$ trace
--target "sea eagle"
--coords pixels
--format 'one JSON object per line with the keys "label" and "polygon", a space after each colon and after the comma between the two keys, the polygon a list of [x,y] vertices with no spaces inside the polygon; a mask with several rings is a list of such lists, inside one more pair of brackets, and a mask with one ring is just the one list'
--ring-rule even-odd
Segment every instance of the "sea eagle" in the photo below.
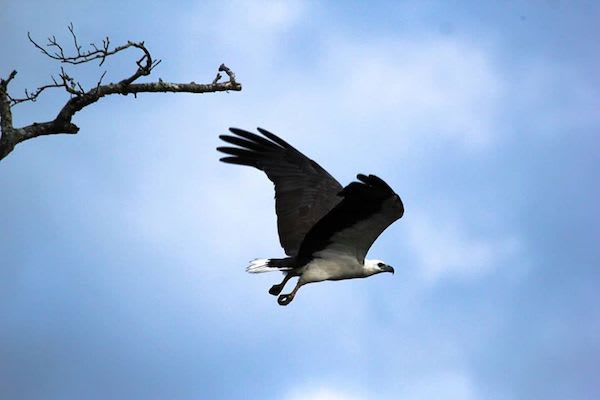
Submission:
{"label": "sea eagle", "polygon": [[[218,147],[217,150],[228,155],[219,160],[227,163],[251,166],[263,171],[274,184],[278,232],[281,245],[289,257],[284,258],[256,259],[246,268],[249,273],[258,273],[272,271],[282,271],[285,275],[282,282],[271,287],[269,293],[278,297],[279,305],[287,305],[293,300],[300,287],[308,283],[330,280],[338,280],[367,277],[382,272],[394,273],[394,269],[383,261],[365,259],[368,250],[379,235],[392,223],[402,217],[404,209],[401,199],[383,180],[374,175],[357,174],[358,182],[351,182],[345,188],[318,164],[277,136],[263,129],[257,128],[264,137],[241,129],[230,128],[231,135],[218,136],[224,141],[238,147]],[[296,276],[300,277],[295,287],[289,294],[280,294],[289,279]]]}

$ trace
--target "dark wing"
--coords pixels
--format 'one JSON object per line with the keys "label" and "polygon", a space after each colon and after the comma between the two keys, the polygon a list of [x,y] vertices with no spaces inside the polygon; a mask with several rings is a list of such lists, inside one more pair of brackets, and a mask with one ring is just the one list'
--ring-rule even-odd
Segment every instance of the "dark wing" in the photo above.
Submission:
{"label": "dark wing", "polygon": [[320,251],[327,250],[355,256],[359,262],[363,263],[368,250],[380,234],[395,221],[402,217],[405,208],[399,196],[382,180],[376,176],[372,175],[367,176],[360,174],[356,176],[360,182],[352,182],[338,194],[344,198],[310,230],[302,244],[298,256],[300,258],[310,258]]}
{"label": "dark wing", "polygon": [[238,136],[220,135],[221,140],[239,147],[218,147],[217,150],[229,155],[220,159],[222,162],[251,166],[263,171],[274,184],[275,188],[276,209],[278,230],[280,242],[287,255],[295,256],[307,232],[312,228],[314,224],[332,209],[341,199],[337,195],[343,188],[331,175],[315,162],[275,135],[263,129],[257,128],[266,138],[237,128],[230,128],[230,132]]}

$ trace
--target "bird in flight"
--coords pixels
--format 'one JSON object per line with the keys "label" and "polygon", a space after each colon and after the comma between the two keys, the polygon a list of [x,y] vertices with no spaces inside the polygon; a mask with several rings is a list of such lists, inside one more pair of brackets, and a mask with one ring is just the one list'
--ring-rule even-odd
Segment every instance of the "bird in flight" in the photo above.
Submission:
{"label": "bird in flight", "polygon": [[[383,272],[394,273],[394,269],[383,261],[366,259],[367,252],[379,235],[395,221],[402,217],[404,209],[401,199],[383,180],[374,175],[357,174],[357,180],[344,187],[318,164],[277,136],[261,128],[256,128],[263,136],[235,128],[230,128],[231,135],[220,135],[220,139],[234,146],[217,147],[217,150],[227,155],[219,160],[226,163],[250,166],[264,171],[275,187],[275,205],[280,243],[288,257],[282,258],[258,259],[251,262],[246,270],[251,273],[282,271],[285,275],[282,282],[271,287],[269,293],[277,297],[279,305],[289,305],[302,285],[328,280],[338,280],[368,277]],[[291,293],[281,294],[285,285],[293,277],[300,277]]]}

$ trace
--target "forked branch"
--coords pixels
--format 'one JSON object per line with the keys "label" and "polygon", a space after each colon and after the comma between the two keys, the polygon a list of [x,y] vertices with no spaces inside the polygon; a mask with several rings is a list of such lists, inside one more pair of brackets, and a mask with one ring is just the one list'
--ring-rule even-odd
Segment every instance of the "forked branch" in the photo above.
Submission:
{"label": "forked branch", "polygon": [[[91,44],[87,50],[82,48],[74,31],[72,23],[68,27],[75,53],[70,56],[54,36],[50,37],[46,45],[42,46],[28,34],[29,41],[46,56],[61,63],[75,65],[99,60],[99,66],[103,65],[107,58],[131,48],[137,49],[142,53],[136,63],[136,69],[132,74],[116,83],[102,84],[107,71],[102,73],[94,87],[86,89],[62,67],[57,78],[51,76],[52,83],[41,86],[32,91],[25,90],[24,97],[14,97],[8,93],[8,85],[15,77],[18,71],[12,71],[6,79],[0,79],[0,160],[7,156],[18,143],[41,135],[60,134],[76,134],[80,129],[72,121],[73,116],[85,107],[108,95],[115,94],[125,95],[129,94],[165,92],[198,93],[210,93],[228,91],[239,91],[243,88],[236,80],[234,72],[222,63],[218,69],[218,73],[211,83],[199,84],[194,82],[184,83],[176,83],[166,82],[159,78],[157,82],[135,82],[141,77],[150,75],[153,70],[162,60],[155,60],[143,42],[128,41],[125,45],[112,47],[108,36],[103,40],[101,45]],[[45,91],[56,88],[62,88],[71,96],[60,110],[55,119],[47,122],[35,122],[25,127],[15,128],[12,123],[12,106],[27,102],[35,102]],[[221,72],[225,73],[229,79],[221,82]]]}

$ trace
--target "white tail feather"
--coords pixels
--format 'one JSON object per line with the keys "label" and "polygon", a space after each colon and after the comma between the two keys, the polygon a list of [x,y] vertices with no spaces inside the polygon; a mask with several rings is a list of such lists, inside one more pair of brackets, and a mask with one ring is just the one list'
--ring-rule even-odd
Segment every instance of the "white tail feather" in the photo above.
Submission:
{"label": "white tail feather", "polygon": [[273,271],[277,270],[277,268],[269,267],[268,265],[269,259],[254,259],[246,269],[247,272],[252,273],[260,273]]}

